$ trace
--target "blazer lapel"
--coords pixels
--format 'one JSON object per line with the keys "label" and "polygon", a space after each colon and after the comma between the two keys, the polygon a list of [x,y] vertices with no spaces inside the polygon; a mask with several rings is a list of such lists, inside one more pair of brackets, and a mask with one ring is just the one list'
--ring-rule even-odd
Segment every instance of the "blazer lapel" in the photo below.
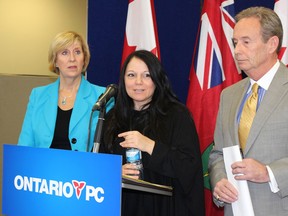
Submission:
{"label": "blazer lapel", "polygon": [[233,98],[230,111],[230,119],[229,121],[231,125],[230,126],[230,134],[232,134],[232,140],[235,140],[237,145],[241,145],[239,144],[238,125],[237,117],[240,107],[240,106],[249,86],[250,83],[249,78],[246,78],[239,84],[239,88],[235,89],[235,91],[233,94]]}
{"label": "blazer lapel", "polygon": [[57,107],[58,101],[58,97],[59,81],[59,77],[56,82],[54,82],[50,87],[49,85],[49,89],[47,89],[48,94],[46,96],[43,103],[43,113],[45,113],[44,118],[45,124],[46,124],[48,129],[52,132],[52,135],[54,132],[56,119],[58,106]]}
{"label": "blazer lapel", "polygon": [[[89,114],[89,106],[88,102],[86,98],[91,94],[91,89],[86,80],[82,77],[81,83],[77,95],[73,110],[72,115],[70,120],[69,131],[70,135],[71,133],[71,132],[75,127],[78,123],[84,116]],[[88,127],[87,125],[87,129],[88,131]]]}
{"label": "blazer lapel", "polygon": [[285,66],[281,64],[272,81],[260,105],[256,115],[253,122],[247,141],[246,147],[245,149],[245,153],[247,153],[255,141],[256,138],[260,132],[263,126],[267,120],[281,101],[284,96],[285,95],[286,95],[288,90],[287,86],[288,82],[288,74],[286,69],[285,71]]}

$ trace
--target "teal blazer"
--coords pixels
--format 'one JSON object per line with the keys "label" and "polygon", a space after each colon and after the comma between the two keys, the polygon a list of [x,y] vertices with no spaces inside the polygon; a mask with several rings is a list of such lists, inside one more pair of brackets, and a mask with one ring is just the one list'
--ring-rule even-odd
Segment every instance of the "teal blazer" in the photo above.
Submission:
{"label": "teal blazer", "polygon": [[[60,79],[58,78],[55,82],[48,85],[34,88],[30,95],[22,128],[18,141],[18,145],[25,146],[48,148],[50,147],[54,134],[57,113],[58,105],[58,94]],[[69,128],[69,138],[72,150],[79,151],[85,151],[88,143],[89,123],[92,108],[95,103],[101,94],[105,91],[105,87],[103,87],[92,84],[82,77],[71,116]],[[99,111],[94,111],[93,114],[90,130],[89,152],[93,146],[94,137],[98,119]],[[107,105],[107,111],[113,106],[114,102],[111,99]]]}

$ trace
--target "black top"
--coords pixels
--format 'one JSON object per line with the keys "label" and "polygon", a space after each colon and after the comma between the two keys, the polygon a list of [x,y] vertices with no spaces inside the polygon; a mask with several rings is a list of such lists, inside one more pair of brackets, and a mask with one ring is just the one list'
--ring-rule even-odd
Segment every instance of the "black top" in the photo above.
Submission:
{"label": "black top", "polygon": [[[154,216],[204,216],[204,194],[203,179],[201,155],[195,125],[189,113],[184,107],[178,106],[172,106],[164,119],[155,132],[147,130],[144,134],[155,141],[155,146],[152,155],[142,151],[142,155],[144,170],[144,180],[154,183],[173,187],[173,196],[167,196],[127,189],[123,189],[122,194],[122,216]],[[134,111],[132,117],[133,125],[132,130],[137,130],[142,133],[145,125],[143,115],[149,115],[148,110],[142,111]],[[123,156],[123,163],[125,163],[125,149],[120,146],[121,139],[115,137],[112,151],[108,150],[107,143],[103,143],[100,147],[100,152],[119,154]],[[104,132],[111,118],[111,112],[106,116],[106,120],[104,124]],[[116,134],[129,130],[129,128],[123,128]],[[102,135],[105,137],[105,133]]]}
{"label": "black top", "polygon": [[69,125],[72,112],[72,109],[65,111],[61,109],[58,106],[58,109],[55,127],[54,135],[50,148],[61,149],[71,150],[71,147],[69,139]]}

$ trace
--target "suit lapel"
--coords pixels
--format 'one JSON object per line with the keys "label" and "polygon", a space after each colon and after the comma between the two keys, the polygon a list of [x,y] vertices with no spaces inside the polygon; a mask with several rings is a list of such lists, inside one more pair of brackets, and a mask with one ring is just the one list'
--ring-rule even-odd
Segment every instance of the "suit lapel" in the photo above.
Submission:
{"label": "suit lapel", "polygon": [[[50,89],[47,89],[48,95],[47,93],[46,98],[43,98],[43,113],[45,113],[44,118],[45,123],[52,134],[54,133],[56,119],[58,106],[57,107],[58,101],[58,95],[59,81],[59,77],[56,82],[54,82],[51,86],[47,87]],[[55,105],[56,103],[56,107]]]}
{"label": "suit lapel", "polygon": [[288,92],[288,86],[287,88],[288,80],[288,74],[286,69],[285,71],[285,66],[281,64],[272,81],[260,105],[256,115],[253,122],[247,141],[245,152],[246,153],[248,152],[264,125],[267,120],[274,111],[277,106],[278,106],[282,99]]}
{"label": "suit lapel", "polygon": [[[91,94],[91,89],[86,80],[82,77],[81,82],[77,95],[73,110],[72,115],[70,121],[69,130],[69,134],[71,134],[71,133],[80,120],[86,115],[88,115],[89,110],[89,105],[86,98]],[[88,127],[87,125],[87,129],[88,131]]]}
{"label": "suit lapel", "polygon": [[232,134],[232,140],[235,140],[237,145],[239,145],[238,126],[237,116],[240,108],[240,106],[249,86],[250,82],[248,77],[241,82],[240,80],[239,86],[240,87],[236,88],[234,93],[233,94],[233,99],[230,100],[232,100],[229,118],[230,126],[230,134]]}

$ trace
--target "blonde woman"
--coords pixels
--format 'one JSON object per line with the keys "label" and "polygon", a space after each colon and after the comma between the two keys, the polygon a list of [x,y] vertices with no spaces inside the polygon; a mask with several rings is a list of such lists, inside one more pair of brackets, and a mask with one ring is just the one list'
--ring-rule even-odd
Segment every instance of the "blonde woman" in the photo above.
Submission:
{"label": "blonde woman", "polygon": [[[49,65],[49,69],[59,75],[58,79],[55,82],[45,86],[34,88],[31,93],[18,143],[18,145],[48,148],[53,148],[80,151],[86,151],[86,145],[91,152],[99,111],[94,111],[93,116],[90,137],[90,142],[88,146],[88,133],[89,121],[92,108],[98,98],[105,90],[105,88],[89,83],[84,77],[82,73],[86,71],[90,58],[90,54],[88,46],[80,34],[72,31],[68,31],[56,35],[51,44],[48,55]],[[110,102],[109,106],[113,105]]]}

